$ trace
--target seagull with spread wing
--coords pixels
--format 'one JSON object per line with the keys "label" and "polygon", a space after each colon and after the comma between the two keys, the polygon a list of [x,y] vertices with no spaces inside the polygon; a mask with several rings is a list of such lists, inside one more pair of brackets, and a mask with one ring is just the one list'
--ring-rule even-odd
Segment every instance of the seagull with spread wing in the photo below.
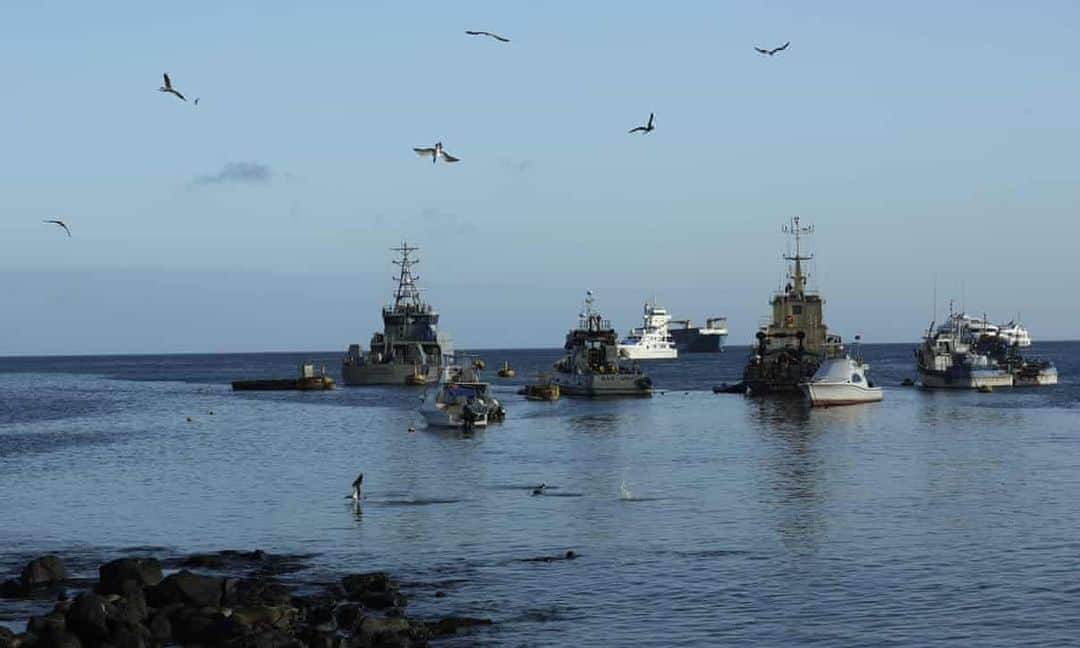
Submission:
{"label": "seagull with spread wing", "polygon": [[502,42],[507,43],[511,40],[495,34],[487,31],[472,31],[466,30],[465,33],[469,35],[478,36],[487,36]]}
{"label": "seagull with spread wing", "polygon": [[654,130],[654,114],[650,112],[650,116],[648,120],[647,125],[643,126],[639,126],[629,130],[628,133],[633,133],[637,132],[648,133]]}
{"label": "seagull with spread wing", "polygon": [[186,102],[186,98],[178,91],[173,87],[169,75],[166,73],[163,74],[164,81],[164,85],[159,88],[160,92],[170,93],[176,96],[180,99]]}
{"label": "seagull with spread wing", "polygon": [[62,228],[67,234],[70,239],[71,233],[67,225],[61,220],[50,219],[42,221],[45,223],[54,224]]}
{"label": "seagull with spread wing", "polygon": [[449,163],[458,162],[459,158],[454,157],[448,154],[444,149],[441,142],[437,142],[433,147],[413,147],[415,152],[422,157],[431,156],[434,165],[440,156],[444,161]]}
{"label": "seagull with spread wing", "polygon": [[790,44],[790,40],[782,46],[771,49],[765,49],[757,47],[754,48],[756,51],[762,54],[772,56],[779,52],[785,50]]}

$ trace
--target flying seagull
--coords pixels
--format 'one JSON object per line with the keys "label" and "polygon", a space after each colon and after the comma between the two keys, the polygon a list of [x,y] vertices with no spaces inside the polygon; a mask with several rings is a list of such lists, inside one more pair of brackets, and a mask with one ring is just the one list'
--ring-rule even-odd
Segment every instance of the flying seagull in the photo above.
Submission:
{"label": "flying seagull", "polygon": [[169,93],[173,94],[182,100],[186,102],[186,98],[178,91],[172,86],[171,81],[168,74],[164,72],[163,76],[164,80],[164,85],[159,88],[160,93],[161,92]]}
{"label": "flying seagull", "polygon": [[44,220],[43,223],[49,223],[57,225],[62,228],[67,234],[70,239],[71,233],[67,225],[61,220]]}
{"label": "flying seagull", "polygon": [[421,156],[431,156],[434,165],[437,160],[440,157],[446,162],[450,163],[459,161],[459,159],[450,155],[444,150],[441,142],[437,142],[433,147],[414,147],[414,151]]}
{"label": "flying seagull", "polygon": [[505,38],[496,34],[486,31],[472,31],[466,30],[465,33],[469,35],[478,36],[476,35],[488,36],[497,40],[501,42],[510,42],[510,39]]}
{"label": "flying seagull", "polygon": [[790,44],[790,40],[782,46],[776,48],[770,49],[765,49],[757,47],[753,48],[759,53],[767,55],[772,56],[779,52],[785,50]]}
{"label": "flying seagull", "polygon": [[655,129],[653,123],[654,121],[654,114],[650,112],[650,116],[646,126],[639,126],[632,129],[627,132],[630,133],[641,132],[646,133],[650,132]]}

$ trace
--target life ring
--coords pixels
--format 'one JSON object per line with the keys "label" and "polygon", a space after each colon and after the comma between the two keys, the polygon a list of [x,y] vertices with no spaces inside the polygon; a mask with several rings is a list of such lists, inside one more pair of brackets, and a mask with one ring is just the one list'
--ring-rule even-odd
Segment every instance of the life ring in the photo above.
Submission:
{"label": "life ring", "polygon": [[785,324],[786,326],[790,326],[794,324],[795,319],[793,315],[790,314],[785,317]]}

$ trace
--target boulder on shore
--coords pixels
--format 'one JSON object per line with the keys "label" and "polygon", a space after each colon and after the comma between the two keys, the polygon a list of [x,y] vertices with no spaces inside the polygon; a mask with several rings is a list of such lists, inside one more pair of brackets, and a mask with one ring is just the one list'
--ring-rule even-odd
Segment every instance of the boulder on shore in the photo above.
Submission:
{"label": "boulder on shore", "polygon": [[152,587],[158,585],[162,580],[162,573],[161,566],[158,560],[153,558],[122,558],[103,564],[99,569],[99,580],[98,591],[103,594],[125,594],[124,583],[131,580],[140,587]]}
{"label": "boulder on shore", "polygon": [[148,590],[148,601],[154,607],[162,607],[169,604],[178,603],[200,607],[208,607],[215,608],[221,605],[225,578],[197,575],[186,570],[182,570],[165,578],[154,587]]}
{"label": "boulder on shore", "polygon": [[75,599],[66,615],[66,626],[69,631],[74,633],[83,639],[94,640],[103,640],[109,637],[109,628],[108,624],[109,608],[108,602],[102,596],[89,592],[80,595]]}
{"label": "boulder on shore", "polygon": [[62,559],[54,555],[45,555],[29,562],[22,570],[19,581],[26,588],[53,583],[65,580],[66,576],[66,568]]}
{"label": "boulder on shore", "polygon": [[350,575],[342,578],[341,586],[349,600],[359,602],[371,609],[382,609],[405,606],[407,602],[406,598],[398,590],[398,585],[384,572],[372,572]]}

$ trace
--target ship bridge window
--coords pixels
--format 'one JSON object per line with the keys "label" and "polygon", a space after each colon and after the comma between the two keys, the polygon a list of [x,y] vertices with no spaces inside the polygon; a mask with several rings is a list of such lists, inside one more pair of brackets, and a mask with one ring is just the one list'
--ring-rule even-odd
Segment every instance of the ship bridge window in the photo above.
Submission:
{"label": "ship bridge window", "polygon": [[792,313],[797,315],[802,314],[802,305],[792,305]]}

